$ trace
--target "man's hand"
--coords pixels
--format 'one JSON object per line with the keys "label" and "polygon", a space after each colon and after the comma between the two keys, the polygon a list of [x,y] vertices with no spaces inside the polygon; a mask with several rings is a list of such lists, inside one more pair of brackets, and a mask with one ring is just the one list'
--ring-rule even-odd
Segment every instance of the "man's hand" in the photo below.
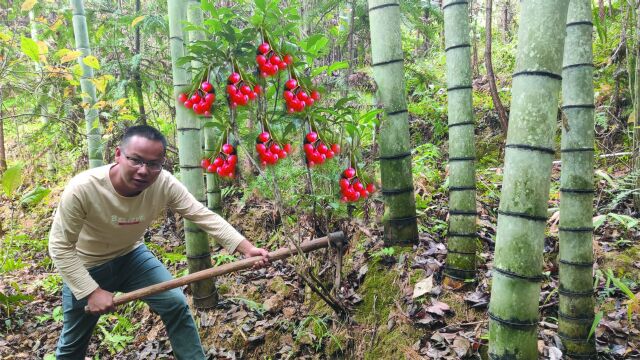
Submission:
{"label": "man's hand", "polygon": [[269,262],[268,251],[264,249],[256,247],[250,242],[245,239],[238,246],[235,250],[241,253],[246,257],[262,256],[262,258],[254,263],[253,268],[260,268],[266,266]]}
{"label": "man's hand", "polygon": [[102,289],[98,287],[98,288],[91,293],[88,297],[88,303],[85,307],[85,312],[95,315],[100,315],[106,313],[115,311],[115,307],[113,301],[113,293]]}

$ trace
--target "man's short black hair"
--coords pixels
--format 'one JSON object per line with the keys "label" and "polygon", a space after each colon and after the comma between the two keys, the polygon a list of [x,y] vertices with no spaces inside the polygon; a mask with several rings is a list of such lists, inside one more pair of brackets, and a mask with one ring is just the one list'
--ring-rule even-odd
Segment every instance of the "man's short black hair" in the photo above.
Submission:
{"label": "man's short black hair", "polygon": [[129,139],[135,136],[139,136],[153,141],[159,141],[162,143],[164,151],[166,152],[167,145],[167,141],[165,136],[161,132],[155,128],[147,125],[136,125],[138,126],[133,126],[126,129],[121,141],[121,147],[125,147],[128,143]]}

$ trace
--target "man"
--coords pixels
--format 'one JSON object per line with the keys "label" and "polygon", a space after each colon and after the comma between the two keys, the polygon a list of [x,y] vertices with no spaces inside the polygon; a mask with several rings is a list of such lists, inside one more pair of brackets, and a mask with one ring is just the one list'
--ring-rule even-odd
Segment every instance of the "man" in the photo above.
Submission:
{"label": "man", "polygon": [[[176,178],[162,168],[165,159],[166,139],[159,131],[149,126],[135,126],[127,129],[115,154],[115,163],[86,171],[74,177],[64,190],[50,231],[49,252],[64,281],[62,303],[64,314],[64,322],[56,353],[57,359],[83,359],[92,333],[100,315],[114,310],[113,295],[115,291],[127,292],[172,279],[164,265],[143,245],[142,236],[151,221],[168,207],[198,225],[231,253],[237,251],[248,257],[263,256],[256,266],[264,266],[268,261],[268,252],[255,246],[236,231],[230,224],[198,202]],[[152,309],[160,315],[164,323],[177,359],[205,359],[197,330],[184,295],[179,288],[144,298]]]}

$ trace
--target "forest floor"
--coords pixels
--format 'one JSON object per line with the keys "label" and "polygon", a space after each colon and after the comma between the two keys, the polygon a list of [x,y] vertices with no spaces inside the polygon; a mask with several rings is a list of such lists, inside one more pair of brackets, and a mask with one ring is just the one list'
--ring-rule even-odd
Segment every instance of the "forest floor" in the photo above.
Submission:
{"label": "forest floor", "polygon": [[[420,242],[412,247],[384,247],[380,224],[381,202],[378,197],[369,203],[363,220],[344,220],[333,227],[347,231],[351,243],[344,256],[339,288],[334,292],[336,255],[335,249],[317,251],[304,260],[277,261],[267,268],[230,274],[217,279],[220,299],[216,309],[194,311],[209,359],[439,359],[486,358],[488,334],[488,306],[499,191],[479,191],[478,239],[480,245],[477,281],[467,289],[452,291],[441,287],[442,272],[446,255],[447,198],[445,193],[430,195],[430,204],[419,213]],[[0,332],[0,359],[51,359],[62,325],[60,281],[46,253],[46,236],[60,189],[55,189],[47,205],[37,211],[17,211],[18,226],[24,235],[15,237],[11,245],[20,249],[20,259],[2,259],[17,262],[15,270],[3,273],[0,290],[4,294]],[[597,209],[607,209],[597,215],[594,238],[597,312],[603,313],[594,335],[602,359],[640,359],[640,229],[629,199],[616,198],[609,180],[601,178],[596,196]],[[94,359],[172,359],[171,348],[162,323],[142,302],[122,306],[117,313],[102,316],[86,355]],[[546,238],[544,271],[547,275],[540,294],[539,353],[541,359],[562,359],[562,344],[557,334],[558,286],[558,194],[559,168],[555,167]],[[269,204],[263,200],[243,204],[231,203],[230,222],[251,239],[268,239],[275,246],[288,243],[272,233],[279,223]],[[181,252],[180,222],[169,215],[146,235],[148,241],[174,274],[185,274],[186,262]],[[345,313],[341,317],[307,285],[310,278],[318,280],[323,294],[331,294]],[[630,289],[627,294],[607,278],[607,270]],[[308,220],[297,224],[302,228],[312,228]],[[418,184],[418,196],[425,195],[426,190]],[[624,177],[623,171],[612,174],[612,179]],[[9,218],[8,207],[4,206],[3,218]],[[230,259],[219,255],[218,260]]]}

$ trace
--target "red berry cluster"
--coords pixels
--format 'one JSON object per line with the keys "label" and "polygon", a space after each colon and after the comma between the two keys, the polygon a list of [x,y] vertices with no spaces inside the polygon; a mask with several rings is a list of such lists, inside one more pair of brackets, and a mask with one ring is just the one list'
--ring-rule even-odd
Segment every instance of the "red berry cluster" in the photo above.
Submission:
{"label": "red berry cluster", "polygon": [[372,182],[366,185],[357,178],[355,169],[349,166],[343,173],[339,183],[341,191],[341,200],[344,202],[354,202],[366,198],[377,190]]}
{"label": "red berry cluster", "polygon": [[292,56],[287,54],[282,58],[275,53],[267,42],[265,42],[258,46],[258,53],[256,57],[256,62],[258,66],[261,76],[264,77],[272,76],[285,69],[292,64],[293,60]]}
{"label": "red berry cluster", "polygon": [[181,93],[178,97],[178,99],[186,108],[191,109],[197,114],[206,116],[210,116],[210,111],[211,107],[215,100],[215,91],[213,86],[209,81],[205,81],[201,83],[200,88],[195,91],[190,97],[186,93]]}
{"label": "red berry cluster", "polygon": [[212,161],[208,158],[203,159],[201,163],[202,168],[207,172],[211,173],[215,173],[222,177],[234,178],[237,161],[237,156],[236,151],[232,145],[228,143],[222,145],[221,151],[217,157]]}
{"label": "red berry cluster", "polygon": [[310,167],[323,164],[327,159],[331,159],[340,152],[340,147],[338,144],[334,144],[329,148],[319,137],[317,133],[312,131],[306,134],[304,142],[304,149],[308,166]]}
{"label": "red berry cluster", "polygon": [[239,106],[243,106],[247,105],[249,101],[254,100],[262,93],[262,88],[258,85],[253,86],[253,88],[246,82],[242,79],[240,74],[234,71],[228,78],[228,84],[226,89],[229,99],[229,103],[232,108]]}
{"label": "red berry cluster", "polygon": [[304,110],[305,108],[313,105],[315,101],[319,100],[320,96],[319,91],[313,90],[310,94],[300,87],[296,79],[290,78],[285,84],[286,89],[283,94],[286,104],[288,113],[300,112]]}
{"label": "red berry cluster", "polygon": [[279,145],[275,140],[271,138],[270,132],[263,132],[258,135],[256,142],[256,150],[258,153],[262,166],[271,165],[277,164],[278,160],[285,159],[291,151],[291,145],[287,143],[283,146]]}

